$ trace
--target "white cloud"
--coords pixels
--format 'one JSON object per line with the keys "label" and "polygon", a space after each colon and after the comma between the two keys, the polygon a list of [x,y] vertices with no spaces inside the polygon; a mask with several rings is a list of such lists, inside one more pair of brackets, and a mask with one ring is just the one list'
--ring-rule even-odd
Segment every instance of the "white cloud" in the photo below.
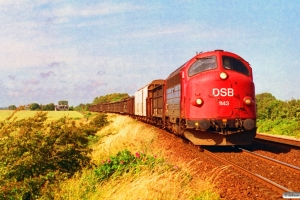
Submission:
{"label": "white cloud", "polygon": [[[128,3],[115,3],[107,2],[89,6],[84,4],[79,6],[72,4],[61,3],[57,1],[52,2],[46,0],[38,2],[36,1],[25,0],[21,1],[0,1],[3,11],[0,15],[0,19],[4,19],[0,24],[0,39],[1,43],[0,50],[0,69],[27,67],[36,67],[54,62],[63,62],[73,63],[78,60],[78,51],[81,51],[77,43],[70,43],[75,40],[82,42],[77,37],[81,37],[73,34],[74,29],[68,29],[68,27],[79,28],[83,28],[83,26],[98,27],[102,25],[112,23],[111,19],[102,21],[97,19],[89,20],[85,21],[84,19],[91,17],[104,15],[115,14],[140,10],[145,8]],[[43,4],[43,9],[38,7]],[[13,12],[9,10],[13,8]],[[117,23],[116,19],[113,23]]]}
{"label": "white cloud", "polygon": [[70,17],[79,16],[86,17],[104,15],[116,14],[120,13],[129,12],[140,10],[145,10],[146,8],[139,6],[134,5],[130,3],[119,3],[103,2],[105,3],[101,3],[94,5],[89,6],[87,5],[83,5],[79,7],[77,6],[66,5],[53,11],[52,14],[58,17]]}
{"label": "white cloud", "polygon": [[143,30],[142,31],[130,32],[124,35],[125,37],[132,38],[143,38],[156,37],[172,35],[182,34],[190,32],[191,28],[190,26],[186,25],[176,25],[178,26],[173,26],[165,27],[167,26],[161,27],[151,27],[151,29]]}

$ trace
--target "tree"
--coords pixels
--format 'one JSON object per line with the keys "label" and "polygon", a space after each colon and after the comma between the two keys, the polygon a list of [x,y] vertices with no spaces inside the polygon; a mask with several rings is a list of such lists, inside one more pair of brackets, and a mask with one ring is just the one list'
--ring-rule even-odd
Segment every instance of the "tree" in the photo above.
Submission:
{"label": "tree", "polygon": [[15,105],[11,105],[7,108],[10,110],[15,110],[17,107]]}
{"label": "tree", "polygon": [[29,108],[31,109],[29,110],[39,110],[40,109],[40,105],[37,103],[32,103]]}
{"label": "tree", "polygon": [[257,115],[258,119],[270,119],[274,117],[272,114],[273,110],[280,102],[270,93],[262,93],[257,95],[256,94],[257,111]]}
{"label": "tree", "polygon": [[46,105],[45,104],[44,110],[51,111],[55,110],[55,106],[54,103],[50,103]]}
{"label": "tree", "polygon": [[73,108],[73,110],[81,112],[83,111],[87,111],[90,104],[89,103],[85,104],[81,103],[80,104]]}
{"label": "tree", "polygon": [[298,100],[292,99],[288,101],[277,100],[271,93],[263,93],[256,95],[257,111],[257,118],[261,120],[268,119],[274,120],[275,119],[286,119],[290,120],[299,119],[300,117],[300,100]]}

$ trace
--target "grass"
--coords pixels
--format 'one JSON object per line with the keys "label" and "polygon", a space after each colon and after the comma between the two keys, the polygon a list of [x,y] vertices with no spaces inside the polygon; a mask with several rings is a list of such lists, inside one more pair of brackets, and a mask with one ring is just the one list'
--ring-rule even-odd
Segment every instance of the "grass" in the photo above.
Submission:
{"label": "grass", "polygon": [[67,199],[71,200],[84,199],[94,200],[101,199],[113,199],[117,200],[120,199],[124,200],[139,199],[143,200],[150,199],[148,200],[163,199],[173,200],[184,199],[218,199],[218,195],[213,192],[212,186],[204,181],[197,184],[198,190],[193,189],[189,184],[191,180],[191,176],[181,169],[173,170],[160,169],[161,166],[155,169],[155,171],[144,170],[137,176],[133,176],[129,173],[125,174],[120,178],[110,179],[108,182],[98,183],[94,174],[90,171],[86,171],[82,174],[75,177],[71,180],[61,186],[61,191],[57,195],[58,199]]}
{"label": "grass", "polygon": [[151,148],[151,144],[157,139],[157,129],[136,121],[128,117],[124,116],[109,115],[110,124],[97,133],[100,140],[93,144],[92,161],[99,167],[103,166],[109,159],[126,149],[130,151],[134,155],[138,152],[161,160],[155,163],[151,169],[142,163],[137,173],[133,167],[118,176],[113,176],[100,182],[94,169],[84,169],[81,173],[77,173],[74,177],[62,183],[56,193],[56,199],[63,199],[70,200],[85,199],[89,200],[98,199],[154,199],[200,199],[219,199],[219,196],[215,190],[211,180],[205,178],[193,180],[195,174],[193,174],[193,161],[190,163],[168,163],[163,161],[163,149],[155,149]]}
{"label": "grass", "polygon": [[[42,111],[44,112],[48,112],[47,117],[48,117],[47,122],[55,121],[56,120],[64,116],[66,116],[75,119],[81,119],[85,116],[84,115],[76,111]],[[23,110],[18,112],[15,115],[18,119],[22,119],[30,117],[33,117],[36,113],[41,111],[33,111]],[[0,110],[0,121],[2,121],[4,120],[11,115],[14,111],[10,110]]]}

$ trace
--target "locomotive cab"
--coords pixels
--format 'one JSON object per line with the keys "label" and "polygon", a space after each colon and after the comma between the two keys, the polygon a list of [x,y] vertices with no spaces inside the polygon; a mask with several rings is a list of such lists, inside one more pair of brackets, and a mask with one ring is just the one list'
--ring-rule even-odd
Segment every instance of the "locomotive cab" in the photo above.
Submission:
{"label": "locomotive cab", "polygon": [[184,136],[197,145],[229,145],[238,144],[242,145],[251,144],[256,134],[256,120],[255,93],[251,66],[238,55],[228,52],[217,50],[200,54],[191,59],[180,72],[182,89],[181,92],[181,119],[185,119],[185,127]]}

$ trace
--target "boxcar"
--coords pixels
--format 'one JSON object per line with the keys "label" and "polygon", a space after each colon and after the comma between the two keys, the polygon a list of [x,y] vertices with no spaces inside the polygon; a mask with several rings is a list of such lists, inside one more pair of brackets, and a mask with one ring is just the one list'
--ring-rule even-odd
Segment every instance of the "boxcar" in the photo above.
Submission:
{"label": "boxcar", "polygon": [[150,83],[137,91],[135,94],[135,114],[136,116],[140,116],[144,118],[151,118],[152,114],[152,95],[153,95],[151,91],[156,87],[160,85],[164,84],[164,80],[158,79],[160,80],[155,80]]}

